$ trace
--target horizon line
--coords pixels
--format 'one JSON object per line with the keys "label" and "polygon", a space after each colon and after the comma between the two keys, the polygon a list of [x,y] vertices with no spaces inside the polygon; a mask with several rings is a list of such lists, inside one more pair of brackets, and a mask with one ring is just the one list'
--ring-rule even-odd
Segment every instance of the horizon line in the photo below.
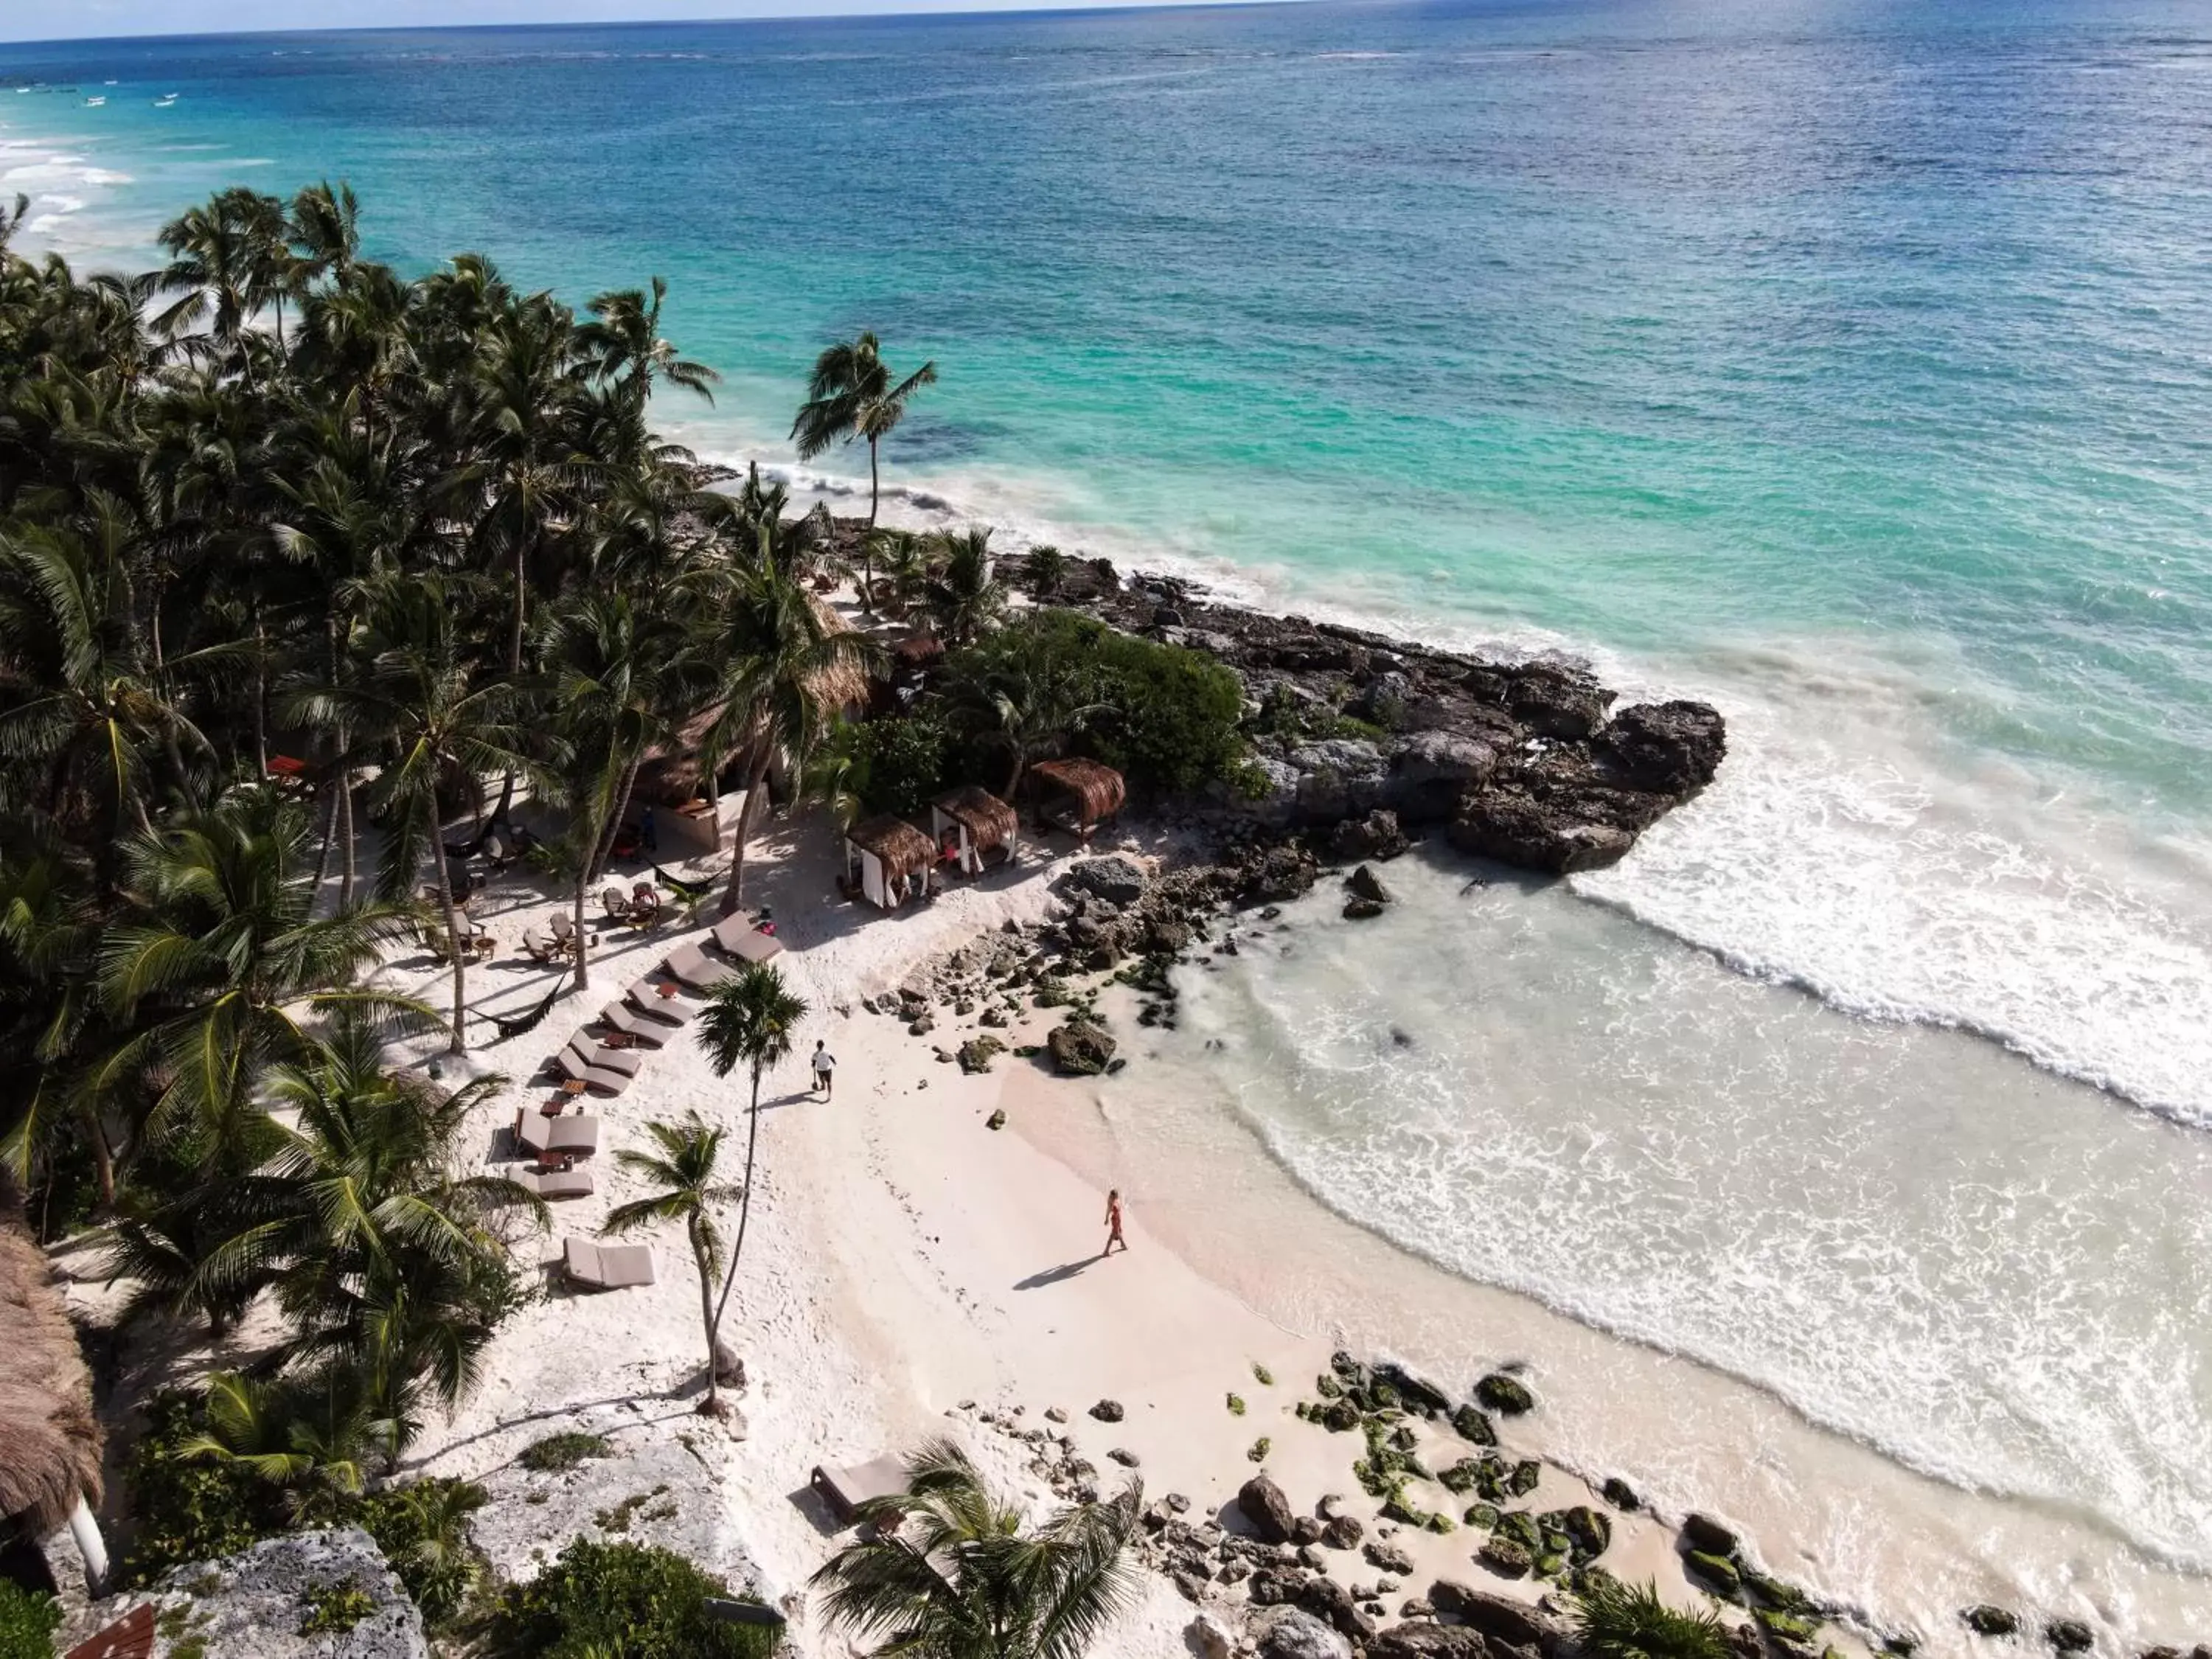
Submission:
{"label": "horizon line", "polygon": [[[1160,12],[1279,8],[1328,3],[1331,0],[1079,0],[1063,5],[1030,0],[1002,7],[975,4],[972,0],[917,0],[912,4],[858,5],[832,12],[761,12],[696,17],[610,18],[415,24],[337,24],[277,28],[206,29],[164,33],[137,32],[0,40],[0,51],[10,46],[50,47],[137,42],[275,40],[308,36],[518,33],[586,28],[671,28],[925,17],[933,19],[1046,17],[1152,11]],[[1340,3],[1358,3],[1358,0],[1335,0]]]}

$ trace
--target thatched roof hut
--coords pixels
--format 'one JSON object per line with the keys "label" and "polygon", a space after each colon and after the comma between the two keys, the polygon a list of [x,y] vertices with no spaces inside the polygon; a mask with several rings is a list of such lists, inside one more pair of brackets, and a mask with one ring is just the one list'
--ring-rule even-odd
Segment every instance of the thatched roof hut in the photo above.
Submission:
{"label": "thatched roof hut", "polygon": [[970,875],[981,874],[988,862],[1012,857],[1019,826],[1015,808],[979,787],[968,784],[938,797],[932,806],[932,831],[948,851],[956,854],[961,869]]}
{"label": "thatched roof hut", "polygon": [[34,1241],[6,1216],[0,1215],[0,1527],[35,1542],[67,1524],[81,1502],[97,1502],[101,1491],[101,1432],[92,1409],[90,1380],[73,1326],[50,1279],[47,1260]]}
{"label": "thatched roof hut", "polygon": [[1080,757],[1037,762],[1029,770],[1042,817],[1081,835],[1117,813],[1126,799],[1126,787],[1121,774],[1094,760]]}
{"label": "thatched roof hut", "polygon": [[919,890],[921,884],[915,878],[935,861],[938,848],[931,838],[910,824],[891,815],[881,815],[854,825],[845,833],[848,872],[856,877],[861,895],[880,908],[893,908]]}

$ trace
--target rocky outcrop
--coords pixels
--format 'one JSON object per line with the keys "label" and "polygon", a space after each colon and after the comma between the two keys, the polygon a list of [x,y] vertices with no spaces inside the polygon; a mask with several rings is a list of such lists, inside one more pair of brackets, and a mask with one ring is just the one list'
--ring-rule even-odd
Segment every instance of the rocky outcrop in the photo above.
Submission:
{"label": "rocky outcrop", "polygon": [[1078,861],[1054,884],[1061,891],[1085,893],[1116,905],[1133,904],[1146,894],[1148,878],[1144,867],[1133,858],[1123,854],[1109,854]]}
{"label": "rocky outcrop", "polygon": [[428,1652],[420,1614],[368,1534],[355,1528],[276,1537],[222,1560],[178,1568],[164,1579],[158,1595],[161,1626],[177,1632],[176,1642],[198,1638],[200,1652],[230,1659],[426,1659]]}
{"label": "rocky outcrop", "polygon": [[1479,1632],[1466,1627],[1408,1622],[1383,1632],[1366,1649],[1367,1659],[1491,1659],[1491,1648]]}
{"label": "rocky outcrop", "polygon": [[1711,784],[1726,752],[1725,726],[1719,714],[1706,704],[1674,700],[1664,703],[1635,705],[1621,710],[1599,736],[1598,747],[1613,763],[1623,781],[1636,788],[1683,799]]}
{"label": "rocky outcrop", "polygon": [[1507,1373],[1495,1372],[1484,1376],[1477,1383],[1474,1389],[1475,1399],[1482,1407],[1503,1415],[1518,1415],[1533,1410],[1535,1402],[1533,1395],[1524,1383]]}
{"label": "rocky outcrop", "polygon": [[1048,1033],[1046,1045],[1055,1070],[1064,1076],[1093,1076],[1104,1073],[1112,1060],[1116,1046],[1115,1039],[1100,1026],[1080,1018],[1068,1021]]}
{"label": "rocky outcrop", "polygon": [[1427,1599],[1439,1615],[1455,1620],[1496,1642],[1547,1653],[1561,1644],[1563,1629],[1537,1608],[1450,1580],[1439,1579],[1432,1587]]}
{"label": "rocky outcrop", "polygon": [[1250,1634],[1258,1659],[1351,1659],[1351,1645],[1343,1636],[1311,1613],[1296,1606],[1279,1605],[1257,1615],[1251,1623]]}
{"label": "rocky outcrop", "polygon": [[1337,825],[1328,845],[1333,857],[1347,861],[1387,860],[1403,854],[1408,848],[1408,841],[1395,811],[1380,807],[1362,818],[1346,820]]}

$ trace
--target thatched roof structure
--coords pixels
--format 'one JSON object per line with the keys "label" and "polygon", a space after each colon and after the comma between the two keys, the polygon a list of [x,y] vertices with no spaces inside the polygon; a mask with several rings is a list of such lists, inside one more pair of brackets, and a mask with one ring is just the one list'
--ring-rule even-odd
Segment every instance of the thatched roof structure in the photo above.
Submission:
{"label": "thatched roof structure", "polygon": [[1126,787],[1121,775],[1100,763],[1085,757],[1037,762],[1030,769],[1030,777],[1050,788],[1074,797],[1080,806],[1080,818],[1086,823],[1097,823],[1118,812],[1126,799]]}
{"label": "thatched roof structure", "polygon": [[96,1503],[100,1492],[101,1432],[92,1411],[89,1378],[73,1326],[50,1281],[47,1259],[32,1238],[0,1214],[0,1526],[9,1526],[32,1540],[43,1539],[66,1523],[81,1498]]}
{"label": "thatched roof structure", "polygon": [[[870,696],[870,678],[862,659],[855,653],[819,672],[813,677],[812,690],[823,708],[832,712],[866,705]],[[858,631],[819,597],[809,594],[808,602],[826,632],[833,636],[855,635]]]}
{"label": "thatched roof structure", "polygon": [[920,632],[898,639],[891,647],[892,654],[902,665],[909,668],[921,668],[940,660],[945,654],[945,648],[942,641],[932,633]]}
{"label": "thatched roof structure", "polygon": [[864,821],[846,831],[846,838],[853,845],[875,856],[880,862],[887,882],[927,868],[938,856],[936,844],[924,832],[888,813]]}
{"label": "thatched roof structure", "polygon": [[967,784],[938,797],[934,803],[937,810],[962,825],[978,850],[988,850],[1011,843],[1018,831],[1018,817],[1013,807],[977,786]]}

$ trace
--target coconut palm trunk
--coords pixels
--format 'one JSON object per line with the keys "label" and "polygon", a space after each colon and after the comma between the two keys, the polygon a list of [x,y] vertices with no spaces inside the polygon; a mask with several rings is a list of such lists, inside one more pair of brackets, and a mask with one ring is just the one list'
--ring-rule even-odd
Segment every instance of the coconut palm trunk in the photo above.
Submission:
{"label": "coconut palm trunk", "polygon": [[465,965],[461,948],[434,788],[424,792],[424,816],[434,876],[434,886],[439,900],[453,970],[453,1027],[448,1052],[456,1054],[465,1053]]}
{"label": "coconut palm trunk", "polygon": [[773,752],[773,744],[763,738],[761,755],[750,772],[744,796],[739,810],[731,878],[720,905],[720,915],[726,917],[735,913],[742,901],[742,883],[751,825],[755,816],[755,802],[764,788]]}

